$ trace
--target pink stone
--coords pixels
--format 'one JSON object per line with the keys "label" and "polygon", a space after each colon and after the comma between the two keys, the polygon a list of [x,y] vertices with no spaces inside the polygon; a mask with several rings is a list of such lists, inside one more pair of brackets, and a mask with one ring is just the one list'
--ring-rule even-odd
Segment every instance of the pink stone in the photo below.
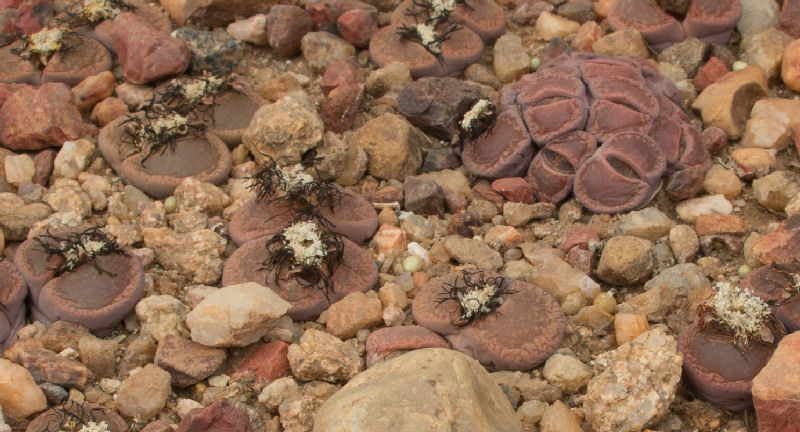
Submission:
{"label": "pink stone", "polygon": [[344,12],[337,20],[337,24],[340,36],[357,47],[364,48],[368,45],[371,38],[378,30],[376,14],[362,9],[357,9]]}
{"label": "pink stone", "polygon": [[576,225],[571,227],[570,227],[566,234],[565,238],[561,245],[561,250],[566,252],[577,246],[582,249],[588,250],[589,242],[593,241],[596,242],[600,240],[596,230],[583,226]]}
{"label": "pink stone", "polygon": [[581,24],[570,45],[572,49],[576,51],[589,52],[593,51],[592,47],[594,43],[604,36],[603,30],[597,22],[593,21],[588,21]]}
{"label": "pink stone", "polygon": [[567,253],[566,260],[571,266],[581,271],[587,275],[591,275],[596,266],[596,255],[591,251],[583,249],[578,246],[570,248]]}
{"label": "pink stone", "polygon": [[361,82],[361,78],[358,66],[353,57],[349,57],[332,63],[327,67],[323,75],[320,83],[323,93],[327,96],[331,91],[340,86],[350,84],[357,84]]}
{"label": "pink stone", "polygon": [[54,162],[57,152],[51,149],[46,149],[39,152],[33,159],[35,169],[35,173],[31,183],[47,186],[49,178],[53,170]]}
{"label": "pink stone", "polygon": [[0,141],[8,148],[18,150],[37,150],[49,147],[60,147],[64,141],[77,139],[83,136],[84,128],[81,116],[73,100],[72,93],[67,85],[59,83],[46,83],[37,88],[22,86],[12,95],[0,109]]}
{"label": "pink stone", "polygon": [[728,70],[724,62],[717,57],[711,57],[698,71],[694,79],[693,83],[697,91],[699,92],[703,90],[718,79],[726,74]]}
{"label": "pink stone", "polygon": [[282,56],[289,57],[296,55],[300,52],[301,44],[301,40],[304,35],[313,29],[313,21],[307,12],[298,6],[292,5],[274,5],[267,15],[267,34],[269,46]]}
{"label": "pink stone", "polygon": [[289,375],[290,367],[287,357],[289,344],[281,341],[273,341],[260,346],[244,359],[234,372],[234,376],[253,373],[260,382],[267,383]]}
{"label": "pink stone", "polygon": [[387,356],[396,351],[405,351],[423,348],[449,348],[449,344],[440,336],[431,330],[421,326],[415,325],[407,326],[381,328],[371,333],[368,337],[366,343],[366,362],[368,367],[380,361],[385,360]]}
{"label": "pink stone", "polygon": [[131,12],[123,12],[115,18],[112,33],[112,37],[125,80],[135,84],[144,84],[164,78],[182,74],[189,66],[191,59],[191,52],[185,41],[166,35],[155,30]]}
{"label": "pink stone", "polygon": [[530,203],[533,201],[533,191],[531,185],[521,177],[510,177],[508,178],[503,178],[493,181],[491,186],[493,190],[501,194],[506,199],[513,202]]}
{"label": "pink stone", "polygon": [[753,378],[752,385],[753,400],[758,420],[758,431],[763,432],[795,432],[800,421],[800,333],[796,332],[787,336],[782,339],[764,368]]}
{"label": "pink stone", "polygon": [[337,133],[341,133],[349,131],[355,120],[355,117],[358,112],[363,93],[361,86],[358,84],[349,84],[340,86],[333,90],[323,102],[320,110],[320,114],[323,120],[325,126],[325,130]]}
{"label": "pink stone", "polygon": [[183,418],[178,428],[178,432],[251,432],[251,424],[249,416],[243,409],[237,408],[231,404],[228,400],[224,399],[217,401],[205,408],[198,408],[191,411]]}

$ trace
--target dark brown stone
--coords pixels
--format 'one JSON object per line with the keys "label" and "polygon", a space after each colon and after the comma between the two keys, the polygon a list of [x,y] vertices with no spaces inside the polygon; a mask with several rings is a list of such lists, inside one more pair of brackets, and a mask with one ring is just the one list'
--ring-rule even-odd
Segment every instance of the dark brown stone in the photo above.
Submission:
{"label": "dark brown stone", "polygon": [[269,46],[275,50],[280,56],[289,57],[299,54],[301,47],[301,40],[304,35],[313,29],[313,21],[307,12],[298,6],[292,5],[274,5],[267,15],[267,33]]}
{"label": "dark brown stone", "polygon": [[480,90],[460,80],[453,78],[445,78],[427,77],[408,83],[399,94],[397,101],[398,112],[408,119],[411,123],[428,133],[442,139],[449,141],[452,136],[459,133],[458,123],[466,112],[480,99]]}
{"label": "dark brown stone", "polygon": [[248,414],[243,410],[234,406],[226,400],[220,400],[204,408],[198,408],[189,412],[182,420],[178,428],[178,432],[251,432],[251,423]]}
{"label": "dark brown stone", "polygon": [[54,166],[54,160],[58,152],[49,149],[45,149],[36,154],[33,160],[35,169],[34,177],[32,179],[32,183],[47,186],[51,174]]}
{"label": "dark brown stone", "polygon": [[170,373],[173,385],[180,387],[187,387],[212,375],[226,358],[225,350],[207,347],[196,342],[173,335],[168,335],[159,343],[154,360],[155,364]]}
{"label": "dark brown stone", "polygon": [[433,181],[414,176],[409,176],[405,178],[404,191],[404,206],[405,210],[419,214],[426,215],[441,215],[444,211],[444,199],[442,187]]}
{"label": "dark brown stone", "polygon": [[347,84],[338,87],[331,91],[322,104],[320,111],[325,127],[326,131],[331,131],[337,133],[342,133],[351,129],[357,115],[363,95],[363,89],[361,85],[357,84]]}

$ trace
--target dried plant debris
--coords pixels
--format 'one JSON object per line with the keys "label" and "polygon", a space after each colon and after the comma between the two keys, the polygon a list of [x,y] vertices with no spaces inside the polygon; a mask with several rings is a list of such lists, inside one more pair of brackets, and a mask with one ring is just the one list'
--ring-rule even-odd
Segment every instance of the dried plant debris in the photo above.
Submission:
{"label": "dried plant debris", "polygon": [[48,415],[45,432],[109,432],[107,421],[97,421],[97,415],[103,413],[103,408],[99,407],[88,409],[84,403],[79,403],[70,401],[65,404],[52,410]]}
{"label": "dried plant debris", "polygon": [[415,0],[412,6],[405,11],[406,15],[415,18],[416,25],[406,25],[398,27],[397,32],[402,38],[417,42],[432,54],[438,57],[441,53],[441,44],[450,38],[452,33],[458,31],[462,27],[448,21],[451,14],[458,5],[470,6],[463,0]]}
{"label": "dried plant debris", "polygon": [[454,325],[463,326],[476,321],[494,312],[499,306],[503,304],[507,297],[517,292],[509,287],[505,279],[499,276],[486,278],[483,270],[474,271],[462,270],[461,276],[456,275],[452,283],[445,283],[443,292],[439,295],[437,305],[452,300],[458,302],[460,307],[460,315],[452,321]]}
{"label": "dried plant debris", "polygon": [[107,19],[113,19],[123,11],[131,11],[135,9],[135,6],[123,0],[78,0],[67,7],[64,12],[63,16],[58,18],[56,22],[72,27],[77,27],[90,24],[94,24]]}
{"label": "dried plant debris", "polygon": [[471,104],[469,111],[465,112],[458,124],[459,128],[464,132],[468,134],[474,139],[493,127],[497,114],[495,106],[485,99],[479,99]]}
{"label": "dried plant debris", "polygon": [[344,243],[342,237],[337,233],[325,229],[312,221],[301,221],[293,224],[284,229],[280,234],[276,234],[267,241],[266,246],[269,256],[262,264],[261,270],[267,270],[271,275],[275,284],[282,285],[291,278],[303,287],[320,289],[327,299],[332,287],[332,276],[342,259],[344,251]]}
{"label": "dried plant debris", "polygon": [[21,36],[21,47],[11,49],[14,54],[26,59],[38,59],[42,64],[46,65],[51,56],[57,52],[66,52],[75,47],[81,43],[80,39],[70,30],[59,27],[46,27],[35,33]]}
{"label": "dried plant debris", "polygon": [[[132,147],[134,152],[144,153],[145,157],[142,162],[143,165],[154,154],[174,148],[175,141],[181,137],[190,135],[191,133],[198,134],[204,130],[203,124],[176,112],[168,112],[157,114],[157,107],[151,105],[145,109],[144,117],[133,115],[129,116],[123,123],[125,132],[123,139]],[[127,154],[122,157],[128,157],[132,154]]]}
{"label": "dried plant debris", "polygon": [[232,88],[231,83],[227,79],[215,76],[204,76],[185,79],[174,79],[167,84],[158,99],[152,102],[156,105],[181,114],[189,117],[193,111],[199,111],[199,115],[208,115],[213,108],[216,96]]}
{"label": "dried plant debris", "polygon": [[56,276],[74,271],[84,264],[91,263],[99,273],[115,276],[114,274],[99,267],[94,259],[98,256],[117,253],[126,254],[125,250],[116,241],[113,235],[108,234],[96,227],[90,227],[83,231],[70,233],[60,236],[52,234],[49,230],[44,234],[34,237],[34,240],[40,245],[42,251],[48,253],[48,259],[54,256],[62,258],[53,269]]}
{"label": "dried plant debris", "polygon": [[717,282],[715,286],[716,292],[712,298],[698,308],[698,313],[701,327],[713,323],[720,325],[728,329],[733,333],[734,343],[738,348],[747,348],[753,341],[768,344],[776,342],[770,326],[782,331],[782,327],[774,316],[766,302],[748,291],[742,290],[737,286],[733,286],[727,282]]}
{"label": "dried plant debris", "polygon": [[278,167],[274,159],[268,159],[266,165],[250,178],[252,182],[250,188],[256,192],[256,202],[270,203],[280,201],[286,201],[290,203],[290,210],[297,215],[316,217],[318,221],[326,222],[318,212],[327,205],[330,209],[341,196],[341,192],[335,184],[320,179],[318,173],[312,168],[305,168],[302,164],[297,164],[290,167]]}

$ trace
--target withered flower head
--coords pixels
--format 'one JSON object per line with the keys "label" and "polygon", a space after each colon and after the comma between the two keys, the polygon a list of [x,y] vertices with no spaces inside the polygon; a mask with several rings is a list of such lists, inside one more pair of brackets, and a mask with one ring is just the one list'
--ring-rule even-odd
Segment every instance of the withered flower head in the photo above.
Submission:
{"label": "withered flower head", "polygon": [[254,176],[250,177],[252,181],[250,188],[256,192],[256,201],[268,203],[280,201],[285,201],[290,204],[290,209],[295,215],[312,216],[320,222],[326,223],[319,214],[319,210],[326,206],[332,208],[336,200],[341,197],[341,192],[335,184],[320,179],[313,167],[308,169],[299,164],[289,167],[278,167],[275,161],[270,158],[265,165]]}
{"label": "withered flower head", "polygon": [[738,286],[733,286],[727,282],[719,282],[715,284],[716,294],[699,308],[699,312],[702,326],[713,322],[726,327],[733,332],[734,342],[737,347],[744,348],[754,341],[766,343],[774,343],[774,337],[770,328],[770,324],[777,325],[779,329],[782,328],[774,316],[766,302],[748,291],[741,290]]}
{"label": "withered flower head", "polygon": [[113,275],[113,274],[100,268],[95,261],[95,257],[116,253],[125,253],[124,249],[117,243],[113,235],[108,234],[96,227],[90,227],[83,231],[70,233],[62,236],[51,234],[49,230],[45,233],[33,238],[39,245],[42,251],[48,253],[48,258],[58,255],[61,259],[53,269],[56,275],[74,271],[82,265],[88,263],[92,263],[98,272]]}
{"label": "withered flower head", "polygon": [[482,270],[474,271],[462,270],[461,277],[457,275],[452,283],[445,283],[443,292],[438,296],[438,305],[451,300],[457,301],[460,307],[460,313],[457,320],[453,320],[453,324],[460,326],[466,325],[494,312],[504,302],[506,297],[517,292],[509,287],[504,278],[499,276],[487,278]]}

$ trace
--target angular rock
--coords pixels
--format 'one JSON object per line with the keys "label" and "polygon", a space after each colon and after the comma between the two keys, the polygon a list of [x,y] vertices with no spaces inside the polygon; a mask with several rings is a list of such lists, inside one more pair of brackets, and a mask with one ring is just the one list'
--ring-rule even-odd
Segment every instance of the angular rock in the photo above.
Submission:
{"label": "angular rock", "polygon": [[43,392],[35,382],[31,375],[25,368],[5,359],[0,359],[0,404],[5,414],[19,418],[24,418],[47,408],[47,401]]}
{"label": "angular rock", "polygon": [[89,371],[81,362],[65,356],[60,356],[54,352],[44,348],[38,343],[29,339],[23,339],[13,345],[3,353],[6,358],[20,364],[28,370],[38,384],[49,383],[66,387],[74,387],[78,389],[85,389],[89,375]]}
{"label": "angular rock", "polygon": [[653,245],[650,241],[632,236],[624,235],[613,237],[608,240],[604,248],[598,264],[597,274],[599,278],[606,282],[618,285],[632,285],[643,282],[649,278],[653,270]]}
{"label": "angular rock", "polygon": [[287,355],[294,378],[304,381],[321,380],[330,382],[345,381],[351,380],[355,376],[363,369],[362,361],[354,345],[344,342],[332,335],[315,329],[310,329],[305,331],[298,344],[290,345]]}
{"label": "angular rock", "polygon": [[267,15],[267,36],[269,45],[280,55],[286,57],[290,57],[299,53],[301,49],[301,41],[304,36],[313,29],[313,21],[307,12],[303,9],[294,5],[276,5],[272,7]]}
{"label": "angular rock", "polygon": [[10,96],[0,108],[0,141],[6,147],[16,150],[38,150],[50,147],[60,147],[64,141],[77,139],[83,136],[84,128],[80,114],[74,102],[68,86],[60,83],[46,83],[35,89],[31,87],[22,87]]}
{"label": "angular rock", "polygon": [[397,110],[413,124],[427,133],[448,141],[455,135],[460,133],[459,123],[464,115],[481,96],[479,89],[474,86],[454,78],[425,77],[409,83],[404,86],[397,98]]}
{"label": "angular rock", "polygon": [[638,31],[630,29],[626,29],[607,34],[595,42],[592,46],[593,51],[598,53],[610,55],[622,55],[635,56],[645,58],[649,57],[649,52],[644,40]]}
{"label": "angular rock", "polygon": [[9,183],[19,186],[22,183],[31,181],[35,174],[35,167],[33,159],[27,154],[7,155],[4,160],[5,180]]}
{"label": "angular rock", "polygon": [[183,234],[179,234],[168,228],[162,227],[160,228],[143,228],[142,233],[145,246],[154,251],[157,261],[166,269],[173,270],[199,284],[206,284],[216,282],[221,275],[223,262],[221,257],[225,247],[225,242],[221,236],[215,232],[207,229],[202,229]]}
{"label": "angular rock", "polygon": [[541,428],[541,432],[581,432],[583,430],[578,419],[562,401],[558,400],[551,405],[544,409],[540,424]]}
{"label": "angular rock", "polygon": [[681,356],[677,352],[675,340],[662,329],[654,329],[641,335],[634,340],[614,350],[602,354],[596,358],[594,367],[595,377],[589,381],[583,407],[586,418],[597,432],[627,432],[639,431],[658,422],[667,411],[675,396],[677,385],[680,380],[682,363]]}
{"label": "angular rock", "polygon": [[193,23],[209,27],[223,27],[233,21],[238,17],[247,17],[257,14],[266,14],[275,3],[275,0],[159,0],[159,2],[177,24],[182,26],[188,23]]}
{"label": "angular rock", "polygon": [[533,201],[533,193],[531,185],[521,177],[510,177],[494,180],[491,185],[493,190],[501,194],[506,199],[511,202],[530,203]]}
{"label": "angular rock", "polygon": [[676,260],[679,264],[688,262],[692,260],[699,249],[699,240],[694,230],[689,225],[678,225],[670,230],[669,237],[669,245]]}
{"label": "angular rock", "polygon": [[795,430],[800,419],[800,395],[798,391],[800,387],[800,333],[793,333],[783,338],[765,366],[753,379],[752,389],[753,395],[753,401],[758,419],[759,430],[774,432],[789,432]]}
{"label": "angular rock", "polygon": [[699,214],[730,214],[733,210],[732,204],[721,194],[716,195],[710,195],[691,199],[680,202],[676,207],[676,211],[680,219],[689,223],[693,223]]}
{"label": "angular rock", "polygon": [[628,235],[643,238],[652,242],[656,242],[661,238],[669,233],[671,221],[668,216],[655,207],[649,207],[642,210],[631,212],[623,216],[614,229],[614,235]]}
{"label": "angular rock", "polygon": [[690,37],[667,48],[660,52],[657,58],[659,62],[666,62],[680,66],[686,73],[689,78],[695,77],[706,50],[706,44],[702,41],[694,37]]}
{"label": "angular rock", "polygon": [[191,331],[192,340],[207,346],[221,347],[234,346],[245,346],[253,343],[265,335],[271,328],[271,323],[285,314],[291,305],[268,288],[252,281],[242,284],[226,286],[206,296],[186,317],[186,325]]}
{"label": "angular rock", "polygon": [[116,373],[118,344],[115,340],[102,339],[89,335],[80,338],[78,342],[78,350],[80,354],[81,362],[89,368],[98,379],[115,377]]}
{"label": "angular rock", "polygon": [[186,41],[191,51],[191,68],[194,73],[209,72],[215,75],[226,75],[233,71],[242,58],[243,52],[243,45],[232,36],[226,33],[220,32],[204,31],[187,28],[181,28],[172,33],[172,37]]}
{"label": "angular rock", "polygon": [[332,304],[327,311],[327,319],[326,326],[328,331],[333,335],[341,339],[348,339],[354,337],[360,330],[376,326],[382,322],[382,309],[380,299],[374,297],[370,297],[361,292],[355,292],[348,295],[341,300]]}
{"label": "angular rock", "polygon": [[149,363],[142,369],[122,382],[117,393],[117,406],[120,413],[129,418],[137,420],[148,420],[154,417],[165,405],[171,390],[171,381],[170,374],[157,366]]}
{"label": "angular rock", "polygon": [[442,189],[438,184],[433,181],[414,176],[409,176],[405,178],[404,189],[404,210],[423,215],[439,215],[444,213],[444,198]]}
{"label": "angular rock", "polygon": [[74,141],[68,141],[64,142],[53,162],[53,175],[56,177],[62,177],[75,179],[87,166],[95,150],[95,145],[87,139],[81,139]]}
{"label": "angular rock", "polygon": [[[494,45],[494,49],[493,66],[496,77],[503,83],[509,83],[515,81],[530,71],[530,57],[523,47],[521,38],[515,34],[507,33],[499,38]],[[537,29],[539,29],[539,22],[545,21],[543,16],[537,20]],[[550,15],[546,11],[544,14]],[[569,21],[567,20],[561,19],[561,21]],[[548,36],[544,39],[550,39]]]}
{"label": "angular rock", "polygon": [[780,75],[781,69],[781,65],[786,47],[795,39],[776,28],[767,28],[760,31],[755,32],[744,37],[741,44],[742,54],[740,59],[752,65],[760,67],[765,73],[767,80],[770,80]]}
{"label": "angular rock", "polygon": [[172,384],[179,387],[187,387],[212,375],[226,358],[225,350],[210,348],[196,342],[173,335],[168,335],[159,343],[154,360],[156,365],[170,373]]}
{"label": "angular rock", "polygon": [[578,31],[580,23],[571,20],[547,11],[542,11],[537,18],[535,28],[540,38],[547,41],[556,38],[563,38]]}
{"label": "angular rock", "polygon": [[711,57],[704,65],[699,68],[693,80],[694,87],[699,93],[707,87],[723,76],[728,73],[727,65],[717,57]]}
{"label": "angular rock", "polygon": [[781,76],[782,80],[787,87],[795,91],[800,91],[800,40],[795,40],[787,46],[784,52],[781,67]]}
{"label": "angular rock", "polygon": [[349,42],[331,33],[325,32],[309,32],[304,35],[301,40],[301,50],[305,59],[312,68],[318,71],[323,71],[327,66],[336,61],[351,57],[355,55],[355,47]]}
{"label": "angular rock", "polygon": [[508,432],[521,432],[521,424],[504,394],[478,362],[459,352],[437,348],[428,348],[411,352],[402,356],[376,365],[353,379],[323,404],[315,419],[314,429],[319,432],[362,432],[384,430],[401,430],[430,431],[446,429],[455,432],[465,432],[475,430],[494,430]]}
{"label": "angular rock", "polygon": [[543,375],[550,383],[555,385],[565,394],[572,394],[576,393],[584,386],[588,383],[592,376],[590,368],[574,356],[560,353],[556,353],[547,360],[543,369]]}
{"label": "angular rock", "polygon": [[250,43],[257,46],[267,45],[268,41],[267,26],[267,16],[263,14],[256,14],[246,19],[240,20],[232,23],[227,26],[226,31],[237,40]]}
{"label": "angular rock", "polygon": [[427,143],[427,139],[424,134],[402,117],[391,114],[384,114],[367,122],[353,133],[350,142],[366,151],[369,158],[367,169],[370,174],[380,179],[395,179],[402,182],[408,175],[414,175],[421,165],[422,161],[422,154],[421,150]]}
{"label": "angular rock", "polygon": [[234,377],[241,375],[244,376],[251,374],[261,383],[269,383],[279,379],[288,375],[291,369],[287,357],[289,345],[282,341],[273,341],[262,345],[257,348],[243,360],[234,373]]}
{"label": "angular rock", "polygon": [[783,211],[789,202],[800,190],[800,185],[793,173],[787,171],[779,170],[752,182],[754,198],[762,205],[768,209],[776,211]]}
{"label": "angular rock", "polygon": [[[184,325],[185,316],[189,309],[179,300],[169,295],[153,295],[142,299],[137,304],[135,310],[141,324],[141,335],[153,339],[157,342],[161,342],[169,335],[182,336],[180,337],[188,336],[188,332]],[[153,353],[155,353],[156,346],[153,344]]]}
{"label": "angular rock", "polygon": [[226,399],[222,399],[215,402],[207,407],[195,409],[191,411],[182,419],[178,428],[178,432],[251,432],[251,421],[247,412],[243,409],[236,407]]}
{"label": "angular rock", "polygon": [[445,238],[444,245],[447,251],[453,259],[462,264],[473,264],[482,269],[488,269],[495,270],[500,268],[503,264],[502,256],[495,250],[479,239],[461,237],[463,236],[453,235]]}
{"label": "angular rock", "polygon": [[187,69],[191,60],[191,52],[188,45],[183,41],[161,33],[151,27],[140,18],[130,12],[122,12],[114,20],[114,25],[112,31],[112,37],[125,80],[134,84],[145,84],[164,78],[179,75]]}
{"label": "angular rock", "polygon": [[377,14],[374,10],[357,9],[354,9],[343,12],[337,19],[337,25],[338,31],[342,38],[359,48],[366,48],[371,38],[378,31]]}
{"label": "angular rock", "polygon": [[242,137],[242,143],[248,148],[258,164],[264,164],[269,156],[285,165],[294,164],[300,162],[302,155],[322,142],[324,128],[322,120],[312,105],[309,96],[303,92],[292,92],[274,103],[262,105],[254,115]]}
{"label": "angular rock", "polygon": [[766,95],[766,76],[763,70],[756,66],[752,65],[738,71],[729,72],[704,89],[698,96],[692,104],[692,108],[700,110],[705,127],[715,126],[720,128],[728,134],[729,138],[734,139],[741,137],[747,119],[747,115],[755,102]]}

